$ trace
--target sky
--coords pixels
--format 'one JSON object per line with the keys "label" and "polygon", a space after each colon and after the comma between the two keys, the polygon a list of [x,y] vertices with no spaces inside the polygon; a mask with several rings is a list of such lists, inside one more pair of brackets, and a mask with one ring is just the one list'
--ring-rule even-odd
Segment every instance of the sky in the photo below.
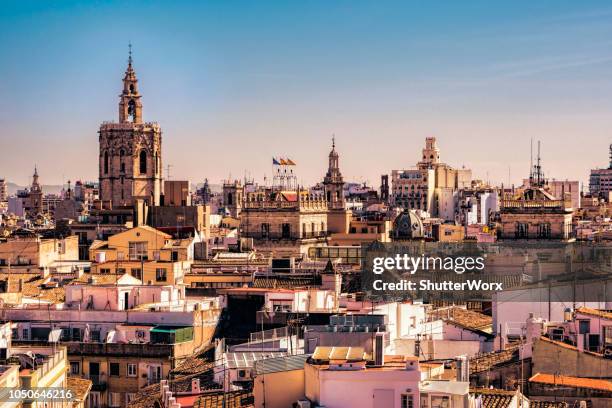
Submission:
{"label": "sky", "polygon": [[159,122],[163,130],[163,166],[170,164],[171,178],[218,183],[223,179],[249,177],[261,182],[272,173],[271,157],[288,157],[297,163],[298,182],[309,185],[323,179],[332,137],[334,133],[344,179],[379,186],[381,174],[416,165],[426,136],[437,136],[442,161],[454,166],[472,168],[474,177],[497,183],[517,183],[529,174],[530,140],[542,142],[542,162],[546,177],[587,181],[590,168],[607,166],[612,130],[612,4],[604,1],[515,1],[511,2],[465,1],[416,2],[402,1],[87,1],[2,1],[0,9],[0,177],[22,185],[28,184],[36,164],[43,184],[58,184],[71,180],[98,180],[98,127],[103,121],[116,120],[121,82],[127,64],[128,43],[133,43],[133,56],[143,103],[143,120]]}

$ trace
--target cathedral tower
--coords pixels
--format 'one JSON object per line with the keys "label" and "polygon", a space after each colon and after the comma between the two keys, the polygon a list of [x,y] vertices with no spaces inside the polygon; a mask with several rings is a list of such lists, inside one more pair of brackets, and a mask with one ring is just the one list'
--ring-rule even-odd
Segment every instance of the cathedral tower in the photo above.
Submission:
{"label": "cathedral tower", "polygon": [[130,44],[128,64],[123,80],[123,88],[119,103],[119,122],[102,123],[99,132],[99,168],[100,198],[104,201],[110,201],[115,206],[135,206],[137,200],[141,200],[150,205],[159,205],[162,191],[162,172],[161,149],[162,134],[160,126],[156,123],[144,123],[142,119],[142,107],[141,96],[138,89],[138,81],[134,70]]}
{"label": "cathedral tower", "polygon": [[332,139],[332,149],[329,154],[329,163],[327,172],[323,182],[324,185],[326,198],[330,209],[345,209],[344,188],[344,183],[342,175],[339,168],[339,156],[335,149],[335,136]]}

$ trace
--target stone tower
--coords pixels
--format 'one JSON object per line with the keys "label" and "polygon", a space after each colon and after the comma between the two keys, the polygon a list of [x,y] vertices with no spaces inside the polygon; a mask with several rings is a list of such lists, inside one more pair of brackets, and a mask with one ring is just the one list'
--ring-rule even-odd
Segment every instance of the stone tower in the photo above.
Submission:
{"label": "stone tower", "polygon": [[437,145],[436,137],[427,137],[425,147],[422,151],[422,161],[419,162],[419,168],[433,168],[440,163],[440,150]]}
{"label": "stone tower", "polygon": [[28,199],[26,203],[26,213],[29,218],[34,218],[39,214],[43,213],[43,195],[42,188],[39,182],[39,177],[36,165],[35,167],[31,185],[29,191],[28,195]]}
{"label": "stone tower", "polygon": [[330,209],[345,209],[344,188],[344,183],[342,175],[339,168],[339,156],[335,149],[335,138],[332,138],[332,149],[329,154],[329,160],[328,169],[323,181],[327,203]]}
{"label": "stone tower", "polygon": [[119,103],[119,122],[104,122],[100,127],[99,134],[99,170],[100,198],[104,201],[110,201],[115,206],[135,206],[137,200],[141,200],[149,205],[159,205],[162,192],[162,165],[161,150],[162,134],[160,126],[156,123],[144,123],[142,119],[142,105],[141,96],[138,89],[138,81],[134,70],[130,46],[128,64],[123,80],[123,87]]}
{"label": "stone tower", "polygon": [[239,180],[230,181],[232,180],[226,180],[223,185],[223,204],[229,213],[229,215],[235,218],[239,216],[242,210],[243,196],[244,192],[244,188]]}

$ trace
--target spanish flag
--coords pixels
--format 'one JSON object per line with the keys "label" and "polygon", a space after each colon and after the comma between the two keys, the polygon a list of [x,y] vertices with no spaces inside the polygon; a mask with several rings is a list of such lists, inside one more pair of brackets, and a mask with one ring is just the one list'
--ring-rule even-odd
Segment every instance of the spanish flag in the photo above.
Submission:
{"label": "spanish flag", "polygon": [[280,162],[280,165],[286,165],[288,164],[286,160],[282,158],[279,158]]}

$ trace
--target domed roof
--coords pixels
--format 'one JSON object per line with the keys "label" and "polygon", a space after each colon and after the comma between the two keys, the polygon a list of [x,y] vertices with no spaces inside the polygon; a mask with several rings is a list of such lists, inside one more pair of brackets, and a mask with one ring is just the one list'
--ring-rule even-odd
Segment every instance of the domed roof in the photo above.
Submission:
{"label": "domed roof", "polygon": [[422,221],[414,210],[406,210],[396,217],[393,224],[393,235],[394,239],[399,240],[420,239],[424,237],[424,230]]}

